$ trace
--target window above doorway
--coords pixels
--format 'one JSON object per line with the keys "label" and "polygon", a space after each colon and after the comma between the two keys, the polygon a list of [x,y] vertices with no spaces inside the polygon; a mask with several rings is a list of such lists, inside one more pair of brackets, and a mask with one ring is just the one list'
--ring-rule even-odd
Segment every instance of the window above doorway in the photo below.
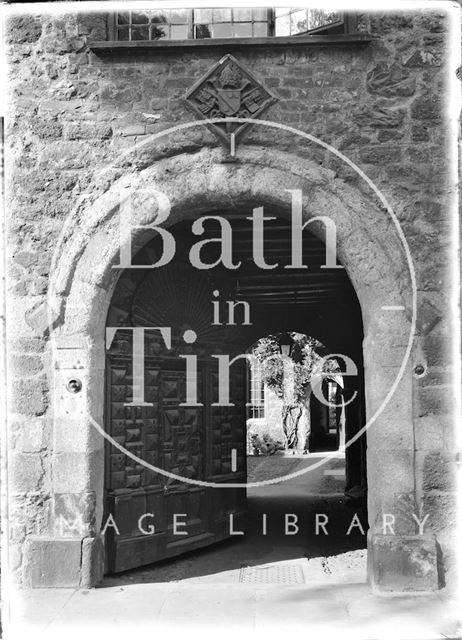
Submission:
{"label": "window above doorway", "polygon": [[121,11],[112,16],[110,27],[110,39],[119,42],[145,42],[224,39],[231,38],[259,38],[316,35],[328,35],[351,34],[356,31],[356,24],[352,16],[341,12],[321,9],[293,8],[213,8],[191,9],[164,9],[128,11]]}

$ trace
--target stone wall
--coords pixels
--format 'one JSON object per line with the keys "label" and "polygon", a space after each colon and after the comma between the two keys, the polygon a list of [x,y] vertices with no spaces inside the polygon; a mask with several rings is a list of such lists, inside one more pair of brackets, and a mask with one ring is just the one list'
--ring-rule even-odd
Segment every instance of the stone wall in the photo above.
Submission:
{"label": "stone wall", "polygon": [[[9,67],[9,112],[7,120],[8,275],[9,457],[10,487],[10,558],[13,580],[28,582],[30,556],[23,557],[26,541],[52,535],[51,514],[56,511],[54,452],[56,435],[52,428],[52,388],[48,339],[50,329],[46,301],[53,252],[64,222],[80,198],[88,207],[122,177],[149,167],[159,159],[189,156],[219,145],[203,126],[150,143],[149,136],[178,123],[193,119],[181,100],[189,87],[227,52],[225,47],[170,51],[132,52],[95,55],[90,48],[91,41],[107,39],[106,15],[69,13],[61,16],[24,16],[10,19],[7,28]],[[450,581],[454,566],[454,476],[455,458],[451,345],[450,291],[448,273],[451,244],[452,185],[448,160],[449,120],[445,104],[450,74],[448,48],[449,18],[443,7],[440,12],[362,15],[361,25],[373,35],[369,45],[308,46],[244,48],[236,55],[279,99],[266,118],[302,129],[339,149],[371,178],[393,206],[409,245],[415,267],[418,292],[417,333],[411,358],[412,367],[423,365],[423,376],[409,376],[396,392],[395,404],[414,427],[412,434],[384,414],[381,424],[386,430],[377,436],[371,431],[369,443],[369,469],[382,468],[403,477],[403,492],[390,498],[385,478],[371,474],[368,493],[377,510],[401,503],[429,516],[429,530],[437,542],[439,587]],[[328,151],[281,131],[254,128],[241,146],[286,152],[331,171],[335,179],[370,196],[356,173]],[[87,536],[95,535],[94,496],[89,492],[79,510],[86,515]],[[415,523],[404,514],[404,532],[412,539]],[[381,363],[381,382],[397,362]],[[69,483],[82,471],[68,462]],[[359,231],[348,239],[359,248],[364,239]],[[76,229],[84,223],[82,206],[75,214]],[[387,435],[402,445],[386,451]],[[366,367],[366,376],[378,379],[379,373]],[[73,512],[63,497],[62,513]],[[366,341],[380,342],[380,335],[367,336]],[[145,139],[143,149],[131,149]]]}
{"label": "stone wall", "polygon": [[[265,386],[264,393],[264,417],[257,419],[247,419],[247,428],[248,436],[255,434],[261,436],[268,434],[274,440],[284,443],[284,436],[282,424],[282,400],[278,398],[272,390]],[[252,454],[249,440],[248,454]]]}

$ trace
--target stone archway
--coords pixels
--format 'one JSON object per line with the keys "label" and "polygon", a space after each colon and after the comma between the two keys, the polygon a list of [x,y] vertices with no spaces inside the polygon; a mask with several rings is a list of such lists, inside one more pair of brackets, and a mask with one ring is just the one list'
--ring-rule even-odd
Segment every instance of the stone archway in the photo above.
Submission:
{"label": "stone archway", "polygon": [[[67,549],[69,584],[92,585],[98,580],[102,566],[100,532],[102,513],[104,440],[92,426],[89,416],[101,423],[103,411],[105,317],[120,270],[111,268],[118,263],[120,241],[118,209],[120,200],[141,192],[146,195],[134,210],[132,226],[153,224],[158,214],[158,193],[166,194],[171,203],[171,213],[164,227],[221,208],[271,206],[290,216],[290,190],[302,190],[304,221],[325,214],[336,223],[339,260],[347,270],[362,308],[365,339],[364,344],[365,384],[368,419],[377,412],[400,368],[409,336],[411,308],[411,289],[403,249],[398,236],[385,211],[357,187],[348,185],[331,171],[311,161],[287,153],[242,147],[237,163],[224,162],[223,150],[206,148],[196,154],[183,154],[161,160],[144,170],[127,173],[80,215],[67,223],[57,250],[50,290],[49,306],[51,323],[54,419],[53,488],[55,496],[66,494],[73,515],[84,523],[79,536],[58,538],[54,527],[47,549]],[[429,543],[413,536],[414,529],[408,521],[399,535],[383,536],[382,513],[395,513],[400,496],[415,497],[413,446],[412,381],[411,369],[407,367],[394,397],[368,433],[369,539],[370,574],[372,581],[380,581],[379,569],[399,543],[407,556]],[[133,236],[133,251],[142,246],[153,232],[146,228],[137,228]],[[66,383],[75,376],[82,381],[82,391],[74,395],[67,392]],[[407,313],[383,314],[382,305],[404,305]],[[70,471],[74,478],[72,495],[61,480]],[[312,224],[312,231],[323,238],[323,224]],[[395,571],[397,589],[402,583],[399,566]],[[41,545],[38,540],[28,548],[32,554]]]}

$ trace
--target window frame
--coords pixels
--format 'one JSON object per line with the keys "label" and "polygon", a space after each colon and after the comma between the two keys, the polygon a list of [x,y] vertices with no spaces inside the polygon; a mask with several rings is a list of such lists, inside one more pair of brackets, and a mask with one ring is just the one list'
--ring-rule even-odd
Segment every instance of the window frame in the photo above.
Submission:
{"label": "window frame", "polygon": [[[188,17],[188,38],[184,39],[172,39],[166,38],[155,40],[117,40],[117,12],[111,12],[108,17],[108,36],[110,41],[121,44],[132,43],[143,43],[141,44],[155,43],[160,45],[168,43],[173,43],[170,47],[180,43],[191,42],[206,42],[212,46],[215,40],[221,42],[226,41],[231,42],[244,39],[250,41],[264,38],[269,41],[280,38],[293,39],[304,37],[337,35],[335,36],[351,36],[357,33],[357,16],[349,12],[341,11],[341,20],[334,23],[292,35],[280,36],[275,36],[275,13],[274,8],[268,8],[267,13],[268,35],[264,36],[246,36],[210,38],[194,38],[195,30],[194,13],[195,9],[189,9],[190,13]],[[131,9],[126,10],[131,13]]]}
{"label": "window frame", "polygon": [[[231,14],[231,21],[214,21],[213,17],[212,15],[212,20],[209,24],[213,25],[216,24],[251,24],[253,33],[253,25],[257,23],[267,24],[267,31],[270,31],[272,9],[266,8],[266,16],[265,20],[253,19],[253,15],[249,20],[234,20],[234,13]],[[196,23],[195,18],[195,11],[202,10],[205,9],[191,9],[192,31],[192,39],[197,40],[214,40],[223,38],[227,38],[231,39],[236,38],[248,38],[271,37],[268,33],[263,36],[257,36],[253,35],[247,36],[231,36],[227,37],[223,36],[206,38],[195,38],[196,26],[203,23]],[[237,9],[242,9],[242,7],[228,7],[233,12]],[[250,7],[251,11],[254,7]],[[214,8],[210,8],[212,11]]]}
{"label": "window frame", "polygon": [[248,384],[247,393],[248,397],[247,408],[247,419],[264,421],[266,416],[266,388],[263,379],[263,367],[261,363],[255,360],[248,368]]}
{"label": "window frame", "polygon": [[[273,33],[270,37],[291,37],[295,38],[300,36],[317,35],[328,35],[332,33],[350,33],[347,29],[347,24],[346,17],[348,14],[344,11],[340,11],[340,19],[334,23],[332,23],[304,31],[299,32],[295,34],[290,34],[286,36],[276,36],[275,32],[276,22],[276,17],[275,10],[274,8],[270,10],[273,16]],[[344,28],[341,32],[337,31],[342,27]],[[289,10],[287,15],[291,15]]]}

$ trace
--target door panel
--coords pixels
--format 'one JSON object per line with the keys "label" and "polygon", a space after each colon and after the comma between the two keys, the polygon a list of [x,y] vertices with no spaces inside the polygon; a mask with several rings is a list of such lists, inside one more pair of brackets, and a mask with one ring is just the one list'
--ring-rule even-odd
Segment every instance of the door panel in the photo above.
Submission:
{"label": "door panel", "polygon": [[[218,407],[210,406],[218,400],[218,374],[216,366],[212,365],[208,371],[209,396],[211,400],[209,408],[209,427],[207,473],[207,479],[218,484],[222,482],[233,483],[246,483],[246,426],[245,403],[246,399],[245,372],[245,362],[239,361],[232,365],[230,376],[230,401],[234,406]],[[230,530],[239,531],[244,530],[245,526],[247,505],[245,489],[231,488],[222,489],[214,488],[210,490],[210,512],[213,518],[210,524],[217,539],[224,539],[230,537]],[[236,455],[236,471],[232,471],[232,454],[234,448]]]}
{"label": "door panel", "polygon": [[[204,407],[181,407],[185,397],[185,381],[184,360],[165,357],[145,357],[145,398],[152,406],[125,407],[132,398],[132,369],[130,340],[128,335],[126,341],[120,340],[110,352],[107,361],[107,400],[106,423],[111,436],[129,451],[143,460],[183,477],[216,482],[246,482],[245,433],[245,363],[236,363],[231,367],[230,383],[232,407],[211,407],[218,397],[217,361],[209,357],[199,361],[198,370],[199,401]],[[113,573],[144,565],[210,544],[229,537],[231,513],[235,530],[242,530],[245,520],[246,502],[245,489],[223,489],[197,486],[151,471],[108,443],[106,459],[106,478],[105,523],[110,513],[117,527],[108,526],[106,533],[106,569]],[[232,449],[236,451],[236,471],[232,470]],[[178,520],[176,534],[174,528],[175,513]],[[140,528],[153,532],[144,536]]]}

